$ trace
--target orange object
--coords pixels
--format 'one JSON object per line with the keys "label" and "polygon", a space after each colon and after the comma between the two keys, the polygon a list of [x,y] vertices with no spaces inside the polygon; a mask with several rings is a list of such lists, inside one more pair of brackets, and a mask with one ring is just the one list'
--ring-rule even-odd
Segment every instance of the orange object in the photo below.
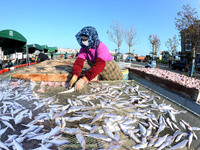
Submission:
{"label": "orange object", "polygon": [[0,74],[3,74],[4,71],[2,70],[0,70]]}

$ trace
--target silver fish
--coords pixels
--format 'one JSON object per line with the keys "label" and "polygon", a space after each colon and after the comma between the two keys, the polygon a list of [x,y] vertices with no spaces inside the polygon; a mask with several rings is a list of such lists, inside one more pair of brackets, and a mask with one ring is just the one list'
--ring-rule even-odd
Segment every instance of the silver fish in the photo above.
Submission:
{"label": "silver fish", "polygon": [[194,134],[191,132],[189,133],[188,144],[188,148],[189,150],[193,139]]}
{"label": "silver fish", "polygon": [[100,112],[100,113],[96,115],[90,124],[92,124],[97,121],[99,120],[104,116],[105,112]]}
{"label": "silver fish", "polygon": [[137,143],[141,143],[141,142],[132,131],[133,130],[129,129],[128,132],[131,139],[132,139]]}
{"label": "silver fish", "polygon": [[143,125],[139,123],[139,126],[140,132],[144,137],[146,135],[147,131],[147,130]]}
{"label": "silver fish", "polygon": [[19,144],[21,143],[18,143],[14,138],[13,142],[14,146],[15,146],[16,150],[24,150],[24,148]]}
{"label": "silver fish", "polygon": [[71,89],[61,92],[57,93],[59,94],[63,94],[70,93],[75,91],[75,88],[73,86]]}
{"label": "silver fish", "polygon": [[5,127],[5,128],[0,130],[0,135],[4,134],[8,128],[9,127]]}
{"label": "silver fish", "polygon": [[51,143],[55,145],[56,146],[60,146],[66,144],[70,143],[69,142],[68,140],[61,140],[54,139],[50,140],[46,140],[45,142]]}
{"label": "silver fish", "polygon": [[144,142],[146,143],[142,143],[137,145],[132,146],[133,149],[139,149],[143,148],[143,149],[147,147],[148,143],[149,142]]}
{"label": "silver fish", "polygon": [[118,143],[120,143],[118,141],[110,130],[108,130],[108,129],[104,124],[102,127],[104,131],[105,134],[110,138]]}
{"label": "silver fish", "polygon": [[160,138],[155,142],[154,147],[158,147],[162,145],[165,141],[167,137],[169,134],[166,134],[166,135]]}
{"label": "silver fish", "polygon": [[83,150],[85,150],[86,146],[86,142],[83,135],[80,133],[75,135],[77,136],[76,137],[78,141],[81,145]]}
{"label": "silver fish", "polygon": [[0,141],[0,148],[4,148],[5,150],[9,150],[9,149],[5,144]]}
{"label": "silver fish", "polygon": [[169,150],[180,149],[180,148],[184,148],[188,142],[188,140],[184,140],[179,143],[169,148]]}
{"label": "silver fish", "polygon": [[92,127],[87,124],[79,124],[79,126],[84,128],[88,130],[91,130]]}
{"label": "silver fish", "polygon": [[85,135],[91,137],[101,140],[102,140],[106,142],[111,142],[113,140],[101,134],[96,134],[95,133],[91,134]]}
{"label": "silver fish", "polygon": [[9,122],[5,121],[2,120],[2,123],[13,130],[14,132],[15,130],[11,124]]}

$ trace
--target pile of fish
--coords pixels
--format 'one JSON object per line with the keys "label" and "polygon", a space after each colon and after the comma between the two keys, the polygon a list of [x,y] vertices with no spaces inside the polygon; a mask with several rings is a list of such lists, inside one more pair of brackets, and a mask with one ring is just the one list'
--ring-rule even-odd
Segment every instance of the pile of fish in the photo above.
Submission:
{"label": "pile of fish", "polygon": [[173,72],[166,70],[155,68],[142,68],[128,67],[131,69],[135,69],[148,74],[152,74],[153,75],[164,79],[173,81],[174,82],[189,88],[194,88],[198,90],[200,90],[200,81],[199,79],[191,78],[193,77],[188,77],[188,76]]}
{"label": "pile of fish", "polygon": [[[19,150],[24,149],[24,144],[28,142],[28,141],[37,140],[38,146],[30,149],[40,150],[45,149],[53,149],[53,147],[70,144],[70,141],[66,139],[64,135],[66,134],[75,136],[83,149],[87,149],[87,143],[85,139],[88,137],[94,138],[104,143],[105,149],[116,150],[126,146],[126,141],[130,140],[132,144],[130,148],[135,149],[146,148],[148,149],[153,148],[161,150],[165,148],[174,149],[182,148],[187,146],[190,150],[193,141],[198,139],[196,133],[200,128],[198,127],[192,127],[189,123],[182,119],[177,119],[176,115],[187,112],[174,109],[172,106],[163,102],[159,104],[157,101],[160,97],[147,94],[148,91],[142,91],[137,84],[132,85],[127,83],[120,83],[112,85],[105,83],[92,83],[88,93],[84,95],[79,95],[72,98],[66,98],[66,104],[59,104],[59,100],[53,97],[45,98],[40,98],[39,94],[32,92],[35,85],[35,83],[21,80],[15,82],[7,81],[1,81],[0,86],[0,135],[5,138],[0,140],[0,149],[15,149]],[[54,127],[50,130],[45,129],[45,122],[49,123],[53,122]],[[29,105],[24,105],[26,101]],[[19,127],[24,128],[19,131]],[[74,125],[73,127],[68,124]]]}

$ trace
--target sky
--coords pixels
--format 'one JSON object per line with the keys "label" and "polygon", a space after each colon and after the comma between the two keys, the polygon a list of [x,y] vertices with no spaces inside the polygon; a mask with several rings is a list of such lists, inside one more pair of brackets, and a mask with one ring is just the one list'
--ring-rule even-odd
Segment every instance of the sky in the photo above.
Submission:
{"label": "sky", "polygon": [[[113,30],[109,27],[117,22],[126,30],[132,26],[137,33],[137,37],[138,41],[137,44],[133,45],[132,50],[136,54],[144,56],[149,54],[152,50],[152,47],[148,39],[149,35],[157,35],[161,42],[159,50],[163,51],[168,50],[164,43],[166,42],[175,35],[179,36],[179,33],[175,26],[175,18],[178,12],[183,10],[182,7],[188,4],[197,11],[198,16],[200,16],[200,9],[199,0],[97,0],[23,0],[0,0],[1,9],[0,10],[0,30],[11,29],[21,33],[27,40],[27,44],[38,44],[42,45],[55,46],[59,48],[64,48],[81,49],[75,37],[75,36],[84,26],[91,26],[95,27],[99,35],[99,39],[106,44],[109,50],[114,51],[117,49],[117,45],[111,40],[106,32]],[[121,46],[121,53],[129,53],[129,47],[124,39]],[[178,51],[182,50],[179,44]]]}

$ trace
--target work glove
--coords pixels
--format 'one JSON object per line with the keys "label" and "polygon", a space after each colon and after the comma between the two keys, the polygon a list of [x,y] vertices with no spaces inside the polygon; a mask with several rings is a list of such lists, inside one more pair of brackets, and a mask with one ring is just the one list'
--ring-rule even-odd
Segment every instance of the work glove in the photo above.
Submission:
{"label": "work glove", "polygon": [[77,81],[78,77],[75,75],[73,75],[69,83],[69,88],[68,86],[69,89],[72,88],[73,84]]}
{"label": "work glove", "polygon": [[83,87],[88,83],[88,79],[86,77],[82,77],[84,78],[81,78],[76,82],[75,87],[75,91],[79,91],[82,90]]}

